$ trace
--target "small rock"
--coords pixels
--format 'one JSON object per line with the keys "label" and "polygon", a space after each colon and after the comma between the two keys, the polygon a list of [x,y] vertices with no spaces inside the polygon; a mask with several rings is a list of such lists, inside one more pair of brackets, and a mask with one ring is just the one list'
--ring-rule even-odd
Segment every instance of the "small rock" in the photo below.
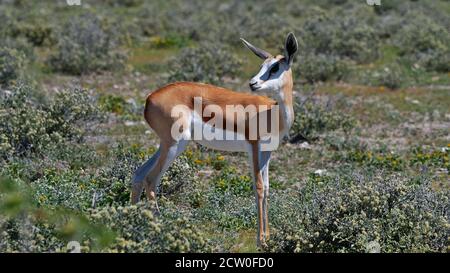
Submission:
{"label": "small rock", "polygon": [[125,121],[124,124],[126,126],[132,126],[136,125],[136,122],[130,121]]}
{"label": "small rock", "polygon": [[199,172],[198,170],[198,175],[201,176],[203,176],[208,177],[212,175],[213,171],[211,170],[200,170]]}
{"label": "small rock", "polygon": [[369,253],[379,253],[381,252],[381,248],[380,244],[376,241],[373,241],[369,242],[366,246],[366,252]]}
{"label": "small rock", "polygon": [[314,174],[321,176],[326,174],[327,171],[324,169],[318,169],[314,171]]}
{"label": "small rock", "polygon": [[304,149],[311,149],[311,147],[308,142],[302,142],[299,146],[299,148]]}

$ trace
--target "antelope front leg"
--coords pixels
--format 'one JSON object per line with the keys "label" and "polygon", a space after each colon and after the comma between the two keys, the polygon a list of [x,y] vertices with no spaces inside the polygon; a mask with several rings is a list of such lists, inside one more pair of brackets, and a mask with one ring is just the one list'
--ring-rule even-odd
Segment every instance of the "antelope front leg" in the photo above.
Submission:
{"label": "antelope front leg", "polygon": [[269,239],[270,234],[269,227],[269,218],[268,213],[269,207],[268,203],[269,191],[269,167],[271,151],[264,151],[262,152],[261,153],[261,159],[262,173],[264,185],[263,207],[264,217],[264,229],[265,239]]}
{"label": "antelope front leg", "polygon": [[258,232],[257,236],[258,236],[257,240],[258,246],[263,246],[265,243],[265,223],[264,202],[264,186],[262,177],[261,172],[257,171],[256,173],[255,171],[255,180],[256,198],[257,206],[258,228]]}
{"label": "antelope front leg", "polygon": [[257,216],[258,223],[257,240],[257,245],[261,246],[265,245],[265,230],[266,222],[264,208],[264,183],[261,166],[261,159],[260,148],[258,143],[253,143],[251,151],[251,160],[253,172],[252,172],[254,180],[254,186],[256,198]]}

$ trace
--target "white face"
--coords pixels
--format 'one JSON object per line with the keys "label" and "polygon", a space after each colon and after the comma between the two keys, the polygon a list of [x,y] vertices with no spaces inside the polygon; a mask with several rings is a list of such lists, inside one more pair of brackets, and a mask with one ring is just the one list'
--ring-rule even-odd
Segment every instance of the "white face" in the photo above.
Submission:
{"label": "white face", "polygon": [[250,80],[249,85],[253,92],[268,92],[277,91],[281,90],[284,84],[284,73],[289,70],[289,66],[284,58],[278,57],[276,58],[269,58],[264,61],[259,72]]}
{"label": "white face", "polygon": [[298,43],[293,33],[289,33],[285,42],[285,54],[274,57],[269,53],[261,49],[254,46],[245,40],[241,38],[245,46],[253,52],[257,56],[264,60],[260,70],[250,81],[249,84],[252,91],[263,91],[269,93],[274,91],[276,95],[283,88],[286,77],[285,78],[285,73],[290,73],[289,71],[292,64],[293,58],[298,49]]}

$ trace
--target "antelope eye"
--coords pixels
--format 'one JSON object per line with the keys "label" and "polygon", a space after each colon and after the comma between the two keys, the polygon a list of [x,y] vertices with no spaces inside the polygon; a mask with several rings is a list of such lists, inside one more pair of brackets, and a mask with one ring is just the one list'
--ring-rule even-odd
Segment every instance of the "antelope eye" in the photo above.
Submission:
{"label": "antelope eye", "polygon": [[279,63],[275,63],[277,64],[273,65],[270,71],[271,74],[273,74],[277,72],[278,72],[279,68]]}

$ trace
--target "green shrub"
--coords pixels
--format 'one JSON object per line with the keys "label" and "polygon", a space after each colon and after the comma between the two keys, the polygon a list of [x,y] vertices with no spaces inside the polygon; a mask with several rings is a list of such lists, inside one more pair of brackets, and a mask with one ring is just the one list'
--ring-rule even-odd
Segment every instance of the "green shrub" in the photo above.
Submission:
{"label": "green shrub", "polygon": [[156,2],[152,2],[146,1],[145,5],[139,9],[136,15],[137,24],[141,31],[142,35],[147,36],[155,36],[160,35],[162,33],[172,32],[166,29],[165,28],[165,24],[166,20],[165,12],[158,7]]}
{"label": "green shrub", "polygon": [[425,67],[429,70],[431,70],[441,72],[446,72],[450,71],[450,48],[449,48],[444,51],[435,52],[435,53],[428,57],[423,58],[421,61],[424,62]]}
{"label": "green shrub", "polygon": [[23,37],[27,39],[32,45],[37,46],[49,45],[53,44],[53,39],[52,34],[53,30],[51,26],[43,20],[39,19],[31,19],[33,20],[21,21],[16,24],[12,34],[13,37]]}
{"label": "green shrub", "polygon": [[138,104],[133,98],[127,99],[119,95],[107,94],[100,96],[99,101],[99,105],[102,110],[116,114],[120,119],[125,120],[141,120],[142,118],[143,105]]}
{"label": "green shrub", "polygon": [[424,149],[419,147],[413,149],[412,154],[410,161],[410,164],[413,165],[426,166],[447,169],[447,171],[450,171],[450,158],[449,160],[450,148],[448,147],[444,148],[441,150],[434,150]]}
{"label": "green shrub", "polygon": [[350,177],[342,177],[338,176],[330,181],[321,184],[309,183],[298,192],[290,192],[274,196],[271,203],[272,225],[276,228],[266,250],[276,252],[446,252],[448,243],[449,218],[449,199],[450,195],[448,191],[437,192],[433,190],[429,182],[425,181],[418,185],[401,176],[377,174],[373,177],[354,175]]}
{"label": "green shrub", "polygon": [[188,44],[188,40],[184,37],[169,33],[169,34],[166,35],[162,37],[158,36],[152,36],[150,39],[150,43],[151,47],[156,48],[161,48],[176,47],[180,48],[185,46]]}
{"label": "green shrub", "polygon": [[18,51],[19,53],[23,54],[27,61],[29,62],[34,61],[36,57],[35,55],[33,46],[29,44],[27,40],[25,39],[20,38],[14,39],[8,37],[4,39],[0,39],[0,48],[5,47],[5,48],[14,49]]}
{"label": "green shrub", "polygon": [[328,132],[335,130],[340,129],[347,133],[351,131],[356,126],[356,120],[351,115],[341,110],[345,108],[336,109],[336,106],[339,101],[333,101],[331,98],[324,102],[317,98],[311,97],[303,100],[298,98],[294,105],[295,120],[291,128],[291,132],[290,134],[294,136],[292,140],[299,136],[310,141],[317,139],[321,133]]}
{"label": "green shrub", "polygon": [[121,96],[111,95],[104,95],[99,98],[99,103],[104,110],[110,112],[120,115],[124,114],[128,110],[127,107],[127,103],[125,99]]}
{"label": "green shrub", "polygon": [[238,75],[241,67],[241,62],[238,57],[230,53],[230,50],[219,44],[207,43],[202,43],[198,48],[187,48],[182,50],[182,52],[169,63],[169,81],[198,81],[216,84],[222,82],[224,77],[234,77]]}
{"label": "green shrub", "polygon": [[[213,19],[217,17],[213,13],[208,21],[217,22],[216,26],[210,25],[212,34],[214,32],[214,39],[232,45],[240,45],[240,41],[236,37],[242,37],[264,48],[278,48],[284,40],[287,33],[292,30],[292,24],[280,10],[280,5],[275,2],[268,2],[263,5],[254,4],[243,1],[236,1],[229,6],[224,5],[224,11],[229,15],[223,17],[218,20]],[[264,27],[261,27],[261,22],[264,22]],[[204,33],[210,35],[209,33]]]}
{"label": "green shrub", "polygon": [[46,133],[47,117],[47,113],[40,107],[35,104],[29,96],[32,92],[29,87],[23,86],[19,86],[13,90],[13,94],[2,93],[0,105],[3,113],[0,116],[1,156],[6,159],[9,155],[20,154],[24,154],[29,151],[37,152],[42,150],[55,139],[56,142],[60,139],[57,136],[53,137]]}
{"label": "green shrub", "polygon": [[450,34],[446,28],[436,23],[428,17],[420,13],[409,13],[408,16],[413,16],[414,20],[408,20],[398,32],[396,41],[400,48],[400,54],[408,60],[423,66],[428,70],[444,72],[450,72]]}
{"label": "green shrub", "polygon": [[349,152],[348,152],[345,159],[348,161],[363,164],[367,166],[371,166],[379,169],[384,168],[396,171],[400,171],[404,170],[405,164],[404,160],[397,154],[393,152],[389,153],[367,151],[361,150],[354,150]]}
{"label": "green shrub", "polygon": [[235,167],[228,166],[220,170],[220,174],[213,179],[213,183],[215,188],[218,192],[225,193],[230,193],[236,195],[241,195],[248,196],[253,193],[253,182],[251,178],[247,175],[238,174],[240,173]]}
{"label": "green shrub", "polygon": [[340,80],[347,72],[345,64],[338,58],[334,56],[329,56],[322,54],[315,54],[309,53],[298,56],[297,66],[293,69],[298,76],[298,77],[305,80],[309,83],[313,83],[321,81],[326,81],[331,79]]}
{"label": "green shrub", "polygon": [[[153,217],[151,204],[140,204],[136,206],[118,206],[121,200],[118,196],[106,196],[114,192],[111,188],[112,180],[130,179],[132,173],[131,169],[120,170],[124,177],[116,172],[122,167],[120,165],[114,173],[111,166],[98,173],[87,172],[83,170],[62,170],[48,168],[44,171],[43,176],[32,182],[30,188],[21,181],[0,181],[0,251],[49,252],[67,251],[66,247],[67,241],[76,240],[80,242],[83,252],[95,251],[108,252],[199,252],[211,251],[208,242],[198,229],[192,224],[172,205],[163,203],[161,218]],[[114,157],[110,162],[119,162],[129,166],[135,165]],[[99,208],[91,209],[94,202]],[[126,205],[130,201],[128,191]],[[107,201],[115,198],[112,203]]]}
{"label": "green shrub", "polygon": [[213,224],[222,230],[227,231],[227,230],[232,231],[255,228],[257,224],[256,217],[256,210],[255,199],[253,196],[243,195],[237,195],[229,191],[226,191],[221,193],[214,190],[201,193],[205,198],[204,204],[194,211],[195,218],[200,220],[199,223],[211,223]]}
{"label": "green shrub", "polygon": [[112,152],[108,154],[108,162],[101,168],[100,168],[97,175],[93,177],[93,183],[97,184],[96,188],[97,192],[96,199],[97,206],[114,205],[124,205],[130,203],[130,184],[133,174],[140,165],[147,154],[140,149],[126,148],[121,142],[119,146],[112,150]]}
{"label": "green shrub", "polygon": [[58,171],[57,169],[48,169],[44,171],[43,176],[32,183],[31,186],[38,202],[42,206],[64,208],[80,211],[90,208],[97,193],[95,180],[91,179],[90,175],[82,174],[77,170]]}
{"label": "green shrub", "polygon": [[[120,146],[102,156],[95,153],[90,146],[70,143],[72,148],[66,151],[67,142],[47,148],[45,157],[34,157],[22,158],[12,157],[8,158],[8,162],[4,162],[0,174],[21,179],[30,183],[33,195],[40,206],[45,207],[71,209],[84,212],[90,208],[109,205],[121,205],[128,204],[130,199],[129,183],[134,172],[141,162],[139,155]],[[85,169],[96,168],[90,172]],[[80,164],[78,160],[84,160]],[[98,167],[99,161],[103,161]]]}
{"label": "green shrub", "polygon": [[3,4],[0,11],[0,16],[2,19],[2,25],[0,25],[0,37],[3,39],[9,38],[16,39],[26,39],[31,44],[35,46],[48,46],[53,44],[53,24],[49,22],[49,13],[47,13],[46,9],[38,9],[34,3],[27,7],[13,7]]}
{"label": "green shrub", "polygon": [[66,73],[78,75],[98,71],[116,69],[123,66],[125,55],[119,51],[117,40],[119,35],[113,33],[112,29],[102,25],[100,19],[90,14],[86,14],[76,17],[72,17],[70,21],[64,25],[57,35],[56,53],[50,56],[48,63],[54,70]]}
{"label": "green shrub", "polygon": [[37,223],[35,218],[29,215],[18,218],[2,217],[0,220],[0,251],[5,252],[52,252],[57,251],[65,246],[65,243],[57,237],[57,232],[53,230],[48,226]]}
{"label": "green shrub", "polygon": [[100,223],[112,229],[117,235],[113,244],[102,250],[108,252],[206,252],[211,251],[207,241],[201,232],[183,216],[172,211],[165,210],[160,217],[154,217],[149,205],[138,204],[137,206],[115,207],[107,207],[92,211],[90,218],[96,223]]}
{"label": "green shrub", "polygon": [[[83,173],[80,177],[85,177],[83,170],[89,168],[97,167],[102,159],[101,155],[91,147],[85,143],[78,144],[71,142],[69,146],[67,142],[65,142],[47,146],[45,151],[45,155],[39,154],[30,154],[30,156],[24,157],[12,155],[6,159],[8,161],[0,162],[1,168],[0,175],[11,177],[32,183],[44,177],[48,176],[49,172],[53,172],[55,174],[63,175],[70,170],[75,170]],[[78,172],[73,174],[77,176]]]}
{"label": "green shrub", "polygon": [[101,117],[101,113],[98,108],[96,98],[86,90],[78,89],[67,90],[67,89],[60,92],[57,92],[52,99],[46,110],[49,115],[49,120],[47,120],[47,132],[50,134],[58,134],[64,138],[79,141],[81,140],[87,127],[88,129],[91,121],[92,122],[98,121]]}
{"label": "green shrub", "polygon": [[195,181],[196,177],[196,171],[195,166],[185,155],[181,155],[174,161],[166,172],[161,180],[158,193],[164,195],[169,195],[174,193],[180,191],[180,188],[187,184],[188,187],[192,186]]}
{"label": "green shrub", "polygon": [[112,240],[114,235],[104,226],[92,224],[86,217],[69,210],[63,210],[59,208],[53,209],[47,209],[39,206],[32,195],[28,186],[19,180],[14,180],[7,178],[0,178],[0,252],[67,252],[67,242],[74,240],[80,242],[83,251],[97,251],[108,245]]}
{"label": "green shrub", "polygon": [[[165,32],[172,33],[176,33],[179,35],[198,42],[205,41],[215,41],[229,45],[237,46],[241,46],[239,37],[244,37],[252,42],[268,48],[274,48],[280,45],[280,42],[284,40],[286,33],[291,29],[289,20],[278,11],[282,5],[278,5],[274,2],[269,2],[262,5],[245,1],[232,1],[228,3],[223,3],[219,1],[210,1],[206,3],[194,2],[187,2],[171,3],[170,8],[164,13],[159,12],[157,16],[159,23],[154,19],[148,21],[157,26],[163,25]],[[264,27],[261,27],[260,22],[265,22]],[[221,16],[217,16],[219,12]]]}
{"label": "green shrub", "polygon": [[369,73],[368,77],[370,77],[365,81],[374,86],[383,86],[392,89],[396,89],[402,86],[404,79],[405,75],[402,70],[400,66],[396,64],[385,66]]}
{"label": "green shrub", "polygon": [[15,26],[17,23],[15,16],[11,10],[11,9],[0,8],[0,18],[2,18],[2,24],[0,24],[0,38],[4,39],[4,38],[12,36],[12,33],[15,28]]}
{"label": "green shrub", "polygon": [[376,60],[379,56],[380,41],[373,27],[366,23],[350,17],[351,18],[344,18],[342,21],[338,22],[337,30],[338,30],[337,36],[335,36],[331,45],[332,50],[338,55],[347,57],[359,63],[367,63]]}
{"label": "green shrub", "polygon": [[299,31],[299,36],[302,40],[300,52],[311,52],[317,54],[322,54],[336,56],[343,58],[348,58],[359,63],[368,63],[378,58],[380,41],[374,29],[365,22],[349,16],[345,17],[336,16],[331,18],[327,13],[322,12],[309,18],[301,27]]}
{"label": "green shrub", "polygon": [[25,61],[25,57],[23,53],[16,50],[17,49],[12,49],[4,47],[0,47],[0,85],[9,85],[14,82],[20,77],[23,72]]}
{"label": "green shrub", "polygon": [[47,104],[38,103],[34,97],[36,93],[31,87],[24,85],[19,85],[10,92],[0,90],[1,94],[0,101],[0,107],[2,111],[0,115],[0,153],[1,157],[5,158],[11,155],[24,155],[28,153],[39,153],[44,151],[48,147],[68,140],[81,141],[86,130],[89,126],[88,122],[97,120],[100,116],[95,100],[85,91],[77,89],[58,92]]}

